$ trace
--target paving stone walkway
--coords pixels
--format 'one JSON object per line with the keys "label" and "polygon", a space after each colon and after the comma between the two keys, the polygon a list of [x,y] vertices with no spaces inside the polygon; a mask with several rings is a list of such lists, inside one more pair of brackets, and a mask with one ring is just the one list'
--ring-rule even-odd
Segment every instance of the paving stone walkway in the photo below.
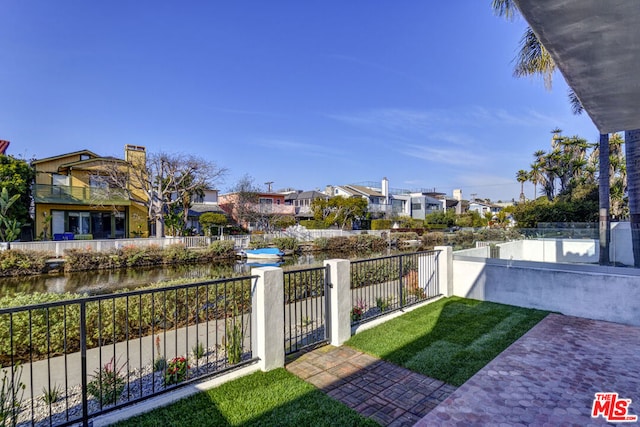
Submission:
{"label": "paving stone walkway", "polygon": [[451,394],[456,388],[441,381],[421,375],[345,346],[341,347],[324,346],[306,353],[287,364],[286,368],[294,374],[317,387],[332,397],[344,403],[361,414],[374,420],[384,426],[412,426]]}
{"label": "paving stone walkway", "polygon": [[[554,314],[550,314],[460,387],[441,404],[418,422],[416,426],[581,426],[621,425],[607,422],[602,415],[592,419],[591,414],[595,392],[617,392],[620,399],[631,399],[628,415],[640,417],[640,327]],[[626,425],[640,425],[639,420]]]}

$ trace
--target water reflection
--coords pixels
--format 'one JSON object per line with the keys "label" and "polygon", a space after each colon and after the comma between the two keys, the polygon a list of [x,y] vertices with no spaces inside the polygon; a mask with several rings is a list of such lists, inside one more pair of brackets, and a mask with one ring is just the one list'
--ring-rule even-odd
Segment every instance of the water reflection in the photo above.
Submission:
{"label": "water reflection", "polygon": [[269,265],[274,266],[280,266],[285,269],[303,266],[321,265],[325,259],[335,258],[337,254],[315,254],[288,256],[280,263],[265,263],[238,261],[220,261],[208,264],[194,264],[124,269],[52,274],[35,276],[0,278],[0,297],[13,295],[17,293],[63,293],[67,292],[78,293],[85,293],[90,295],[103,294],[125,289],[133,289],[143,287],[153,283],[165,282],[179,279],[198,280],[208,280],[247,275],[251,273],[251,268]]}

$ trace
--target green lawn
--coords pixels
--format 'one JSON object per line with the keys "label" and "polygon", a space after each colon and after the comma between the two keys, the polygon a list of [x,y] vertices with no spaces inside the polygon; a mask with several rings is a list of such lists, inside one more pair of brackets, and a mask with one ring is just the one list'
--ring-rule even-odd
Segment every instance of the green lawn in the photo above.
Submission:
{"label": "green lawn", "polygon": [[257,426],[379,426],[375,422],[364,417],[283,369],[267,372],[258,372],[184,399],[173,404],[116,424],[120,426]]}
{"label": "green lawn", "polygon": [[431,377],[436,378],[456,386],[461,385],[516,340],[546,316],[548,312],[454,297],[442,299],[426,306],[415,310],[352,337],[346,344],[362,351]]}
{"label": "green lawn", "polygon": [[[452,297],[443,299],[405,314],[376,327],[353,336],[346,344],[412,370],[457,386],[462,384],[506,348],[546,316],[548,312],[474,300]],[[363,417],[282,368],[267,373],[259,372],[236,380],[118,424],[120,426],[298,426],[376,426],[376,422]]]}

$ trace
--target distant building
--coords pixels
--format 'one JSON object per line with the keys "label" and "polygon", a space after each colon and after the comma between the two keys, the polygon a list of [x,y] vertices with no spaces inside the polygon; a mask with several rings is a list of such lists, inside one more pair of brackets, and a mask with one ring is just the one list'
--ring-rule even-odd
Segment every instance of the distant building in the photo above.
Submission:
{"label": "distant building", "polygon": [[312,202],[317,199],[322,199],[326,200],[330,197],[326,194],[318,191],[313,190],[309,191],[296,191],[285,193],[285,205],[294,206],[295,210],[295,216],[297,220],[301,220],[312,219],[314,215],[311,206]]}
{"label": "distant building", "polygon": [[256,203],[248,203],[242,200],[240,194],[234,193],[221,194],[218,196],[219,200],[219,205],[232,220],[243,227],[252,230],[259,230],[264,228],[264,220],[276,215],[283,216],[295,216],[295,206],[285,204],[285,195],[280,193],[257,193]]}
{"label": "distant building", "polygon": [[394,216],[415,218],[423,220],[428,214],[442,210],[442,205],[438,197],[444,194],[431,189],[410,190],[390,188],[388,179],[384,177],[379,184],[374,182],[336,186],[328,186],[324,193],[332,196],[355,197],[365,198],[368,202],[368,210],[372,218],[389,218]]}
{"label": "distant building", "polygon": [[145,201],[144,194],[130,194],[134,199],[128,197],[125,191],[117,188],[106,188],[103,181],[96,179],[100,172],[105,170],[106,164],[123,163],[123,172],[126,176],[125,161],[145,162],[146,156],[145,147],[125,145],[125,160],[109,157],[102,157],[88,150],[78,151],[32,161],[36,176],[32,191],[34,202],[36,236],[58,239],[71,239],[78,235],[98,239],[132,237],[136,235],[148,235],[147,209],[138,201]]}
{"label": "distant building", "polygon": [[199,217],[204,213],[209,212],[221,214],[225,214],[224,210],[218,205],[218,190],[209,189],[204,191],[202,196],[195,196],[189,209],[186,227],[191,230],[196,234],[203,234],[204,232],[199,221]]}

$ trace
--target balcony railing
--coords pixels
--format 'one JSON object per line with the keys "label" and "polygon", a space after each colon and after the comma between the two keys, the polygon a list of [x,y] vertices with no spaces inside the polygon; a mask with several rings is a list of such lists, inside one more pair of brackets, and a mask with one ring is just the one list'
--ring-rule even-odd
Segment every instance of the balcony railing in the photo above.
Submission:
{"label": "balcony railing", "polygon": [[36,203],[49,203],[66,204],[89,205],[131,205],[130,201],[126,196],[125,191],[118,189],[109,189],[94,187],[87,187],[35,184],[33,188],[33,196]]}

